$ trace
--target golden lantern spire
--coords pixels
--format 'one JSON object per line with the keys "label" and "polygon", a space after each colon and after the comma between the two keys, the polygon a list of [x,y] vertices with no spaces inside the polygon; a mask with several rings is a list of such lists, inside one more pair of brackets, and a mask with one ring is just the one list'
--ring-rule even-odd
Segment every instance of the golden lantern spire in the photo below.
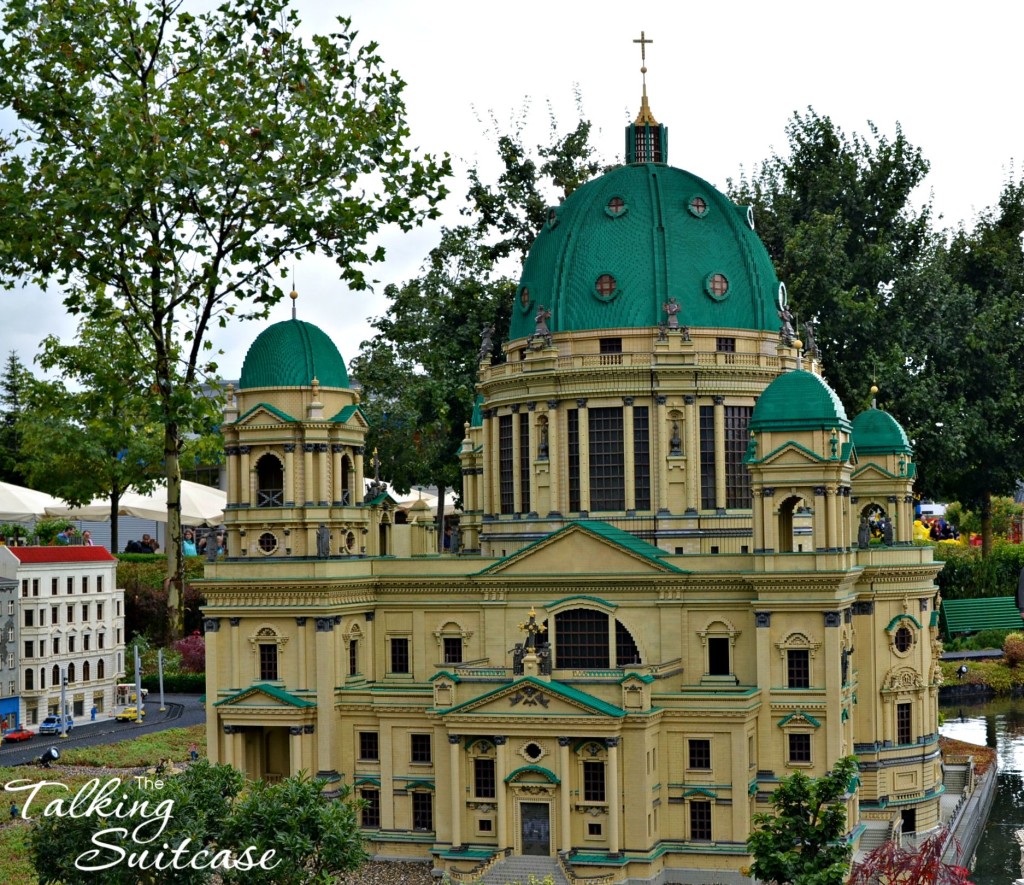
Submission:
{"label": "golden lantern spire", "polygon": [[642,65],[640,70],[642,75],[642,98],[640,111],[635,121],[634,125],[658,125],[649,106],[646,88],[646,75],[647,71],[646,62],[646,45],[655,41],[645,37],[645,32],[641,30],[641,37],[632,41],[641,45],[641,51]]}

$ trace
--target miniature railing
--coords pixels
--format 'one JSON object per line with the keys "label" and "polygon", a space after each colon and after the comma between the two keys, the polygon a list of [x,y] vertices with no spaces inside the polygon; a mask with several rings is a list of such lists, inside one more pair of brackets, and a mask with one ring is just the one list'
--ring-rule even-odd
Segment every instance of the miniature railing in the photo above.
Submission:
{"label": "miniature railing", "polygon": [[512,854],[512,848],[505,848],[477,864],[469,870],[459,870],[455,868],[451,868],[446,871],[448,879],[454,882],[475,883],[480,879],[500,860],[504,859]]}
{"label": "miniature railing", "polygon": [[560,853],[556,855],[558,863],[564,875],[571,885],[611,885],[615,880],[614,874],[584,877],[575,874],[572,869],[565,855]]}

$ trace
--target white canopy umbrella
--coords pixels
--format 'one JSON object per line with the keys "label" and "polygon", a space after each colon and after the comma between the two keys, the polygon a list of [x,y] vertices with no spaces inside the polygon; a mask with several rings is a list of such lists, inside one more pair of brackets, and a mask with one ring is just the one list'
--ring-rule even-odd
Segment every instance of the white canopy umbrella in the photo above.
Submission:
{"label": "white canopy umbrella", "polygon": [[46,494],[23,487],[7,483],[0,482],[0,520],[7,521],[27,521],[47,515],[49,508],[61,506],[62,502],[58,499]]}
{"label": "white canopy umbrella", "polygon": [[[183,479],[181,491],[182,523],[186,525],[217,525],[222,522],[226,503],[226,492]],[[129,491],[122,496],[119,503],[118,514],[167,523],[167,504],[166,485],[157,486],[148,496]],[[110,515],[110,499],[99,498],[82,507],[72,508],[57,502],[56,506],[46,508],[47,515],[87,520],[107,520]]]}

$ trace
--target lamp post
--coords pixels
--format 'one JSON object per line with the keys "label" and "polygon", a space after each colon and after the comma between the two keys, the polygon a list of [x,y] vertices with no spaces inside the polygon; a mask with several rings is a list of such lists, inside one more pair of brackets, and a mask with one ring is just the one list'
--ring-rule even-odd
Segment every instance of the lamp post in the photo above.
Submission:
{"label": "lamp post", "polygon": [[143,701],[141,681],[141,663],[138,645],[134,645],[134,652],[135,683],[136,693],[136,725],[142,725]]}
{"label": "lamp post", "polygon": [[59,716],[60,724],[60,738],[67,738],[66,722],[67,710],[66,694],[67,680],[67,672],[66,667],[61,671],[61,681],[60,704]]}
{"label": "lamp post", "polygon": [[163,657],[163,649],[158,649],[158,671],[159,681],[160,701],[159,712],[165,712],[166,708],[164,700]]}

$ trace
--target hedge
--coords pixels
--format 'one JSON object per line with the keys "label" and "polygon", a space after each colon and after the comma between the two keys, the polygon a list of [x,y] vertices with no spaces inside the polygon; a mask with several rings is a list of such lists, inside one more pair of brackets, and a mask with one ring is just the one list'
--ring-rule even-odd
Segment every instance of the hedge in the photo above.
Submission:
{"label": "hedge", "polygon": [[[186,693],[191,694],[206,692],[206,674],[183,673],[173,674],[164,674],[164,693]],[[147,674],[142,677],[142,686],[152,693],[159,691],[159,674]]]}
{"label": "hedge", "polygon": [[1007,543],[997,543],[988,557],[982,558],[980,548],[948,544],[940,544],[935,546],[935,559],[946,563],[936,580],[944,599],[986,598],[1016,595],[1020,573],[1024,565],[1024,546]]}

